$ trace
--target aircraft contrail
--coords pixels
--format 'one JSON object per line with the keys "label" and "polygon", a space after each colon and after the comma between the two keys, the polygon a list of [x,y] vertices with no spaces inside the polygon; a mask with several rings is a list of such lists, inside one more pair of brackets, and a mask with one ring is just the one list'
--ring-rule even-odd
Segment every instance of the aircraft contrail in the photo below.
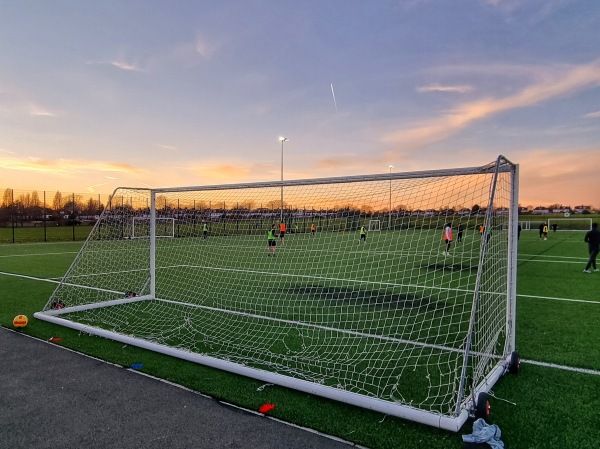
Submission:
{"label": "aircraft contrail", "polygon": [[334,90],[332,82],[330,85],[331,85],[331,90],[334,103],[336,111],[336,114],[338,111],[337,104],[336,102]]}

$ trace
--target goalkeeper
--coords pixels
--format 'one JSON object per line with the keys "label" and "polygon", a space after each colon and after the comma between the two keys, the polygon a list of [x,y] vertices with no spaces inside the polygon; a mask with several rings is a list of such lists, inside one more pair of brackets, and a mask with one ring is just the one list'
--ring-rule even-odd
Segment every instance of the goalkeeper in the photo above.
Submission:
{"label": "goalkeeper", "polygon": [[359,245],[362,241],[362,243],[366,243],[366,236],[367,232],[363,224],[360,229],[360,236]]}

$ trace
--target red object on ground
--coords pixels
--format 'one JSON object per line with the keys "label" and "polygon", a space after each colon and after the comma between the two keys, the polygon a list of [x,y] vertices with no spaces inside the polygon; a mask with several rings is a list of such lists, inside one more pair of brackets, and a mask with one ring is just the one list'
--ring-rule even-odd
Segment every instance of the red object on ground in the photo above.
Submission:
{"label": "red object on ground", "polygon": [[274,404],[266,403],[261,406],[258,411],[261,413],[267,413],[269,412],[275,408],[275,406]]}
{"label": "red object on ground", "polygon": [[61,341],[61,338],[59,337],[51,337],[53,338],[49,339],[49,342],[56,342]]}

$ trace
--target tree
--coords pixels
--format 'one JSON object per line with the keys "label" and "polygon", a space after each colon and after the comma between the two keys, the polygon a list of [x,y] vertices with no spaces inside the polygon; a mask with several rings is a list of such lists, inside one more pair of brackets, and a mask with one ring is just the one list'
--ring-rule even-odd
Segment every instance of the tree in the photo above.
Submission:
{"label": "tree", "polygon": [[13,202],[13,190],[9,188],[6,188],[3,195],[2,207],[3,207],[7,208],[11,206]]}
{"label": "tree", "polygon": [[101,207],[99,201],[92,199],[94,198],[89,198],[89,199],[84,208],[83,209],[84,214],[87,215],[96,215],[100,213]]}
{"label": "tree", "polygon": [[31,203],[30,206],[33,207],[38,207],[42,206],[42,201],[40,200],[38,192],[35,189],[31,194],[31,200],[30,198]]}
{"label": "tree", "polygon": [[59,191],[57,191],[54,196],[53,201],[53,210],[57,212],[61,210],[62,208],[62,193]]}

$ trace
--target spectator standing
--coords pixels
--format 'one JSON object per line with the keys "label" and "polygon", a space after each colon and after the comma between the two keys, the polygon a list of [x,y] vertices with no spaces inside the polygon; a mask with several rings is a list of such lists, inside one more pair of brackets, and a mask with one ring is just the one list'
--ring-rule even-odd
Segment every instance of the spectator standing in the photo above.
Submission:
{"label": "spectator standing", "polygon": [[600,232],[598,229],[598,223],[592,223],[592,229],[585,234],[584,241],[588,243],[589,255],[590,256],[586,266],[583,273],[591,273],[590,268],[594,268],[594,272],[598,272],[598,270],[596,262],[596,258],[600,251]]}

